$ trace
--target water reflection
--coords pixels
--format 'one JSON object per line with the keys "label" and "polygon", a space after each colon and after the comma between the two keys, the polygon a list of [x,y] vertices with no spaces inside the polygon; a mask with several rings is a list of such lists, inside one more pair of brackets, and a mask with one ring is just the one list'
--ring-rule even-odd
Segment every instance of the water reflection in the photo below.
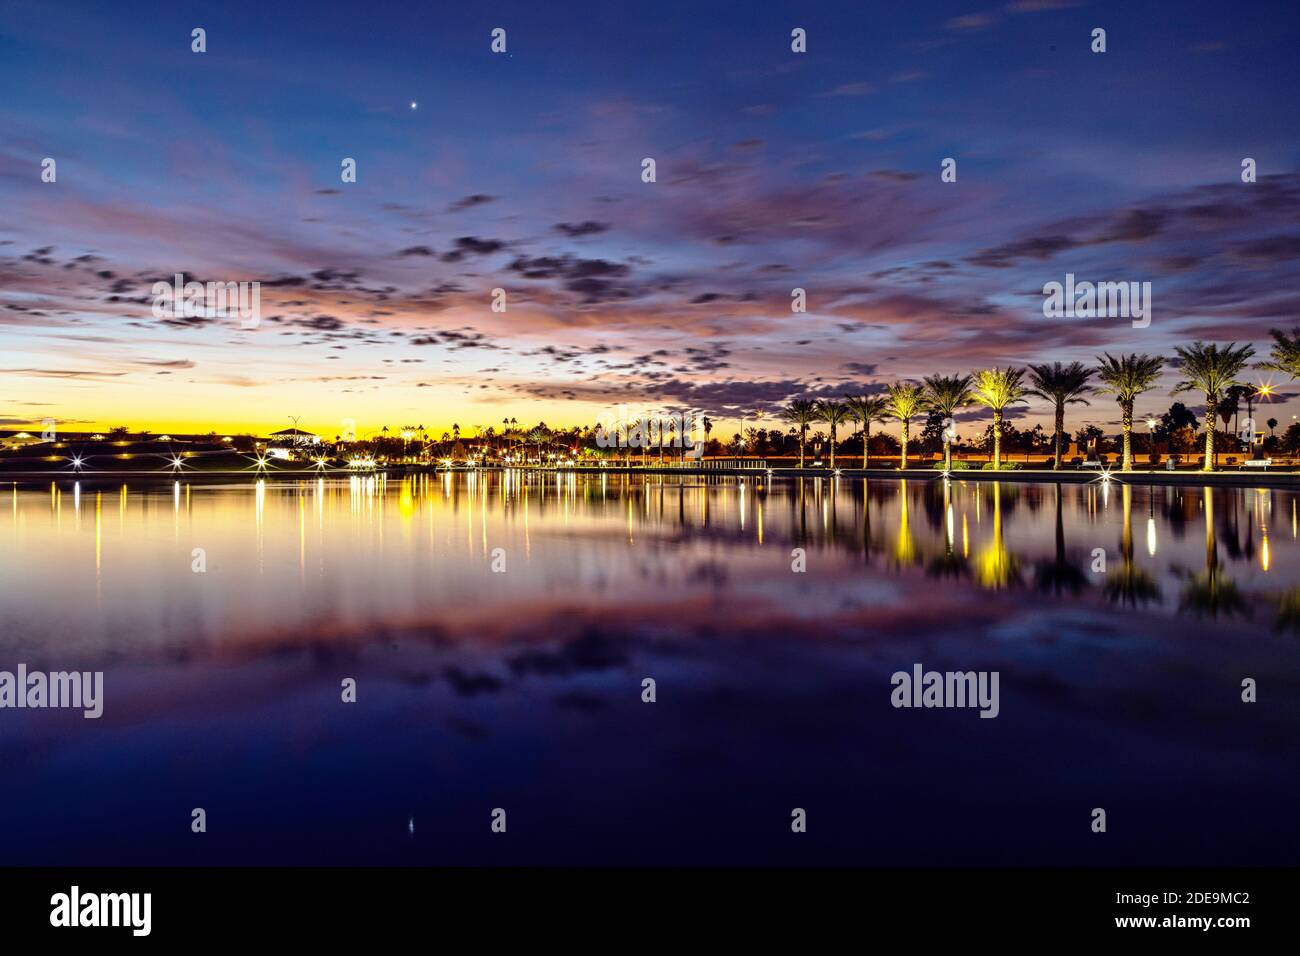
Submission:
{"label": "water reflection", "polygon": [[[932,560],[927,567],[927,571],[932,577],[947,578],[962,578],[969,577],[971,573],[965,545],[958,553],[954,533],[955,515],[951,480],[945,477],[942,481],[942,507],[943,553]],[[965,541],[965,517],[963,512],[963,541]]]}
{"label": "water reflection", "polygon": [[[1132,486],[1124,485],[1121,490],[1122,508],[1122,525],[1119,544],[1121,563],[1118,571],[1109,571],[1106,575],[1104,590],[1106,598],[1113,603],[1135,607],[1162,600],[1162,592],[1152,575],[1135,562],[1132,522]],[[1148,550],[1153,556],[1155,551],[1155,532],[1148,532]]]}
{"label": "water reflection", "polygon": [[[1059,821],[1077,816],[1081,781],[1105,780],[1140,817],[1162,823],[1115,833],[1124,858],[1166,863],[1291,860],[1294,848],[1276,837],[1291,821],[1300,708],[1244,708],[1228,675],[1251,674],[1279,702],[1296,697],[1295,644],[1269,632],[1300,634],[1300,550],[1291,491],[966,482],[918,475],[900,481],[504,473],[207,485],[102,486],[86,480],[9,491],[0,515],[0,665],[103,667],[109,703],[91,738],[57,713],[0,721],[0,760],[17,784],[0,807],[11,862],[143,863],[398,863],[575,862],[1095,863],[1093,846]],[[937,670],[994,669],[1004,676],[999,719],[894,710],[887,703],[891,672],[919,661]],[[861,807],[866,800],[896,826],[845,826],[820,844],[781,839],[785,806]],[[216,793],[232,827],[199,850],[174,815],[199,793]],[[483,804],[520,806],[532,821],[508,842],[476,838]],[[360,703],[339,704],[341,678],[356,677]],[[640,704],[641,680],[658,679],[660,704]],[[935,767],[979,790],[935,786]],[[728,806],[725,829],[699,806]]]}
{"label": "water reflection", "polygon": [[[1247,601],[1234,580],[1228,577],[1220,565],[1214,513],[1214,494],[1207,487],[1203,492],[1205,536],[1205,564],[1203,573],[1195,573],[1181,569],[1177,569],[1185,584],[1180,599],[1180,610],[1211,618],[1248,615],[1250,611]],[[1239,541],[1235,506],[1225,517],[1224,533],[1227,554],[1234,561],[1249,560],[1252,547],[1242,547]],[[1236,504],[1235,497],[1230,503]]]}
{"label": "water reflection", "polygon": [[1062,486],[1058,485],[1054,489],[1054,551],[1051,560],[1040,560],[1036,563],[1035,576],[1036,585],[1039,590],[1059,595],[1064,594],[1078,595],[1090,584],[1080,563],[1067,554],[1065,543],[1065,530]]}
{"label": "water reflection", "polygon": [[[865,582],[894,580],[897,594],[921,598],[925,580],[946,580],[975,607],[985,594],[1025,588],[1056,600],[1152,609],[1222,620],[1247,619],[1253,607],[1280,607],[1278,621],[1289,626],[1297,586],[1296,496],[1286,491],[1161,487],[1113,483],[1077,485],[984,483],[935,478],[897,480],[799,479],[504,473],[428,475],[395,480],[375,475],[280,484],[263,480],[233,487],[186,483],[106,489],[84,482],[50,485],[46,494],[14,487],[0,523],[0,568],[9,602],[34,620],[50,614],[70,634],[157,634],[165,617],[192,613],[201,633],[280,631],[320,618],[351,626],[445,616],[448,601],[484,605],[474,613],[509,614],[514,604],[598,605],[610,591],[654,601],[666,587],[686,596],[700,587],[797,603],[806,584],[788,574],[790,548],[809,549],[809,579],[850,599]],[[191,550],[203,547],[215,569],[204,579],[189,570]],[[1291,518],[1292,536],[1269,535],[1275,508]],[[506,556],[508,588],[488,565],[497,548]],[[103,495],[117,490],[117,522],[105,522]],[[94,522],[81,521],[86,495],[94,495]],[[59,596],[39,583],[58,577]],[[1163,602],[1167,588],[1179,594],[1176,606]],[[1090,556],[1103,552],[1108,560],[1101,571]]]}

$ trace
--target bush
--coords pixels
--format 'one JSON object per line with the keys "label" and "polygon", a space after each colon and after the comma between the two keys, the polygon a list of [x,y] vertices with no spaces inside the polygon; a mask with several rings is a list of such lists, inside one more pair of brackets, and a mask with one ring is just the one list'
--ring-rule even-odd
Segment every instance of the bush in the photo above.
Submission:
{"label": "bush", "polygon": [[[951,470],[969,470],[971,466],[968,461],[955,459],[951,463]],[[940,460],[933,463],[932,467],[936,470],[943,470],[944,466],[943,461]]]}
{"label": "bush", "polygon": [[984,463],[982,470],[1019,470],[1021,467],[1021,463],[1014,461],[1002,461],[1000,469],[995,469],[994,462],[991,461]]}

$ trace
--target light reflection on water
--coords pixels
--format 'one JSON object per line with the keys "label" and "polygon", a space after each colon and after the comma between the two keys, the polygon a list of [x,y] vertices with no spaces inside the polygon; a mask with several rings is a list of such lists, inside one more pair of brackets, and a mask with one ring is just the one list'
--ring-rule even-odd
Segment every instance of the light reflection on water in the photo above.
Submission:
{"label": "light reflection on water", "polygon": [[[622,602],[727,594],[789,604],[811,590],[842,602],[889,592],[896,601],[941,589],[977,603],[981,592],[1031,591],[1097,606],[1116,605],[1219,618],[1227,626],[1291,626],[1300,574],[1295,495],[1289,491],[1166,487],[1123,484],[1032,485],[912,479],[902,481],[722,479],[508,472],[215,486],[83,487],[82,483],[53,483],[45,492],[12,489],[8,519],[0,528],[0,579],[5,585],[4,613],[12,621],[40,622],[46,635],[26,634],[91,651],[106,638],[148,646],[176,641],[175,619],[183,617],[185,640],[225,643],[319,627],[341,633],[368,627],[482,616],[484,604],[504,619],[517,608],[603,606],[614,593]],[[806,578],[791,572],[794,548],[806,552]],[[198,548],[208,570],[194,572]]]}
{"label": "light reflection on water", "polygon": [[[1,863],[373,863],[1282,863],[1300,854],[1291,798],[1300,781],[1300,557],[1294,492],[1279,490],[850,479],[785,480],[512,472],[228,485],[64,483],[17,490],[0,514],[0,667],[103,668],[106,711],[98,722],[64,712],[0,711],[0,760],[10,782],[0,809]],[[998,670],[1002,712],[992,721],[961,711],[902,711],[889,706],[890,674],[918,662],[937,670]],[[188,810],[201,804],[224,826],[221,840],[187,841]],[[492,806],[511,807],[511,840],[493,840],[484,821]],[[1088,810],[1099,804],[1124,826],[1090,841]],[[807,840],[787,838],[792,806],[811,808]],[[339,703],[343,677],[357,679],[358,704]],[[1259,703],[1241,702],[1241,679],[1259,681]],[[641,680],[656,677],[659,701],[641,703]]]}

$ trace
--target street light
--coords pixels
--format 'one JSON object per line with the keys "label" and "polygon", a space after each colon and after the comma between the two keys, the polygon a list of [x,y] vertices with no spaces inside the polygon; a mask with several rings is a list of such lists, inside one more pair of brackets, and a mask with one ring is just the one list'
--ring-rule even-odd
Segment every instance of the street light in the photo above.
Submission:
{"label": "street light", "polygon": [[1159,422],[1153,417],[1147,417],[1146,422],[1149,432],[1149,458],[1150,470],[1155,471],[1155,459],[1154,432]]}

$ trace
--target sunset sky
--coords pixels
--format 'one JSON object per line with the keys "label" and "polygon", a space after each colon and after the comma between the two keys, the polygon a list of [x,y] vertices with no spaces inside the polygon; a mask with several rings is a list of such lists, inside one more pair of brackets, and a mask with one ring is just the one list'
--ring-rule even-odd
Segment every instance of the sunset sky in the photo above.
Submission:
{"label": "sunset sky", "polygon": [[[1268,328],[1300,325],[1300,125],[1295,121],[1300,17],[1295,4],[1010,2],[868,3],[135,3],[6,2],[0,24],[0,428],[52,419],[73,430],[123,424],[163,431],[270,431],[290,423],[331,435],[349,418],[361,434],[418,422],[434,432],[519,421],[588,424],[622,403],[639,412],[701,409],[726,433],[795,396],[837,396],[906,377],[1028,361],[1092,361],[1100,351],[1165,354],[1190,339],[1253,341],[1265,353]],[[155,319],[149,286],[180,271],[187,279],[262,282],[262,325],[249,332],[231,320]],[[1152,282],[1153,322],[1143,330],[1122,319],[1045,319],[1042,286],[1070,272],[1082,280]],[[1139,417],[1168,408],[1174,372],[1138,404]],[[1285,399],[1266,413],[1289,424],[1300,389],[1273,373]],[[1104,426],[1119,420],[1115,402],[1103,397],[1082,413]],[[807,289],[808,314],[790,312],[792,288]],[[790,52],[792,28],[807,29],[808,53]],[[1106,28],[1108,52],[1090,53],[1090,31]],[[957,183],[939,181],[943,158],[957,158]],[[507,30],[507,53],[489,51],[492,28]],[[192,28],[207,30],[207,53],[190,52]],[[340,182],[343,158],[356,158],[357,183]],[[1242,158],[1257,160],[1258,182],[1241,182]],[[41,182],[42,158],[57,160],[57,183]],[[658,182],[641,182],[642,158],[656,159]],[[507,290],[507,312],[489,310],[494,287]],[[1020,414],[1045,421],[1039,402]]]}

